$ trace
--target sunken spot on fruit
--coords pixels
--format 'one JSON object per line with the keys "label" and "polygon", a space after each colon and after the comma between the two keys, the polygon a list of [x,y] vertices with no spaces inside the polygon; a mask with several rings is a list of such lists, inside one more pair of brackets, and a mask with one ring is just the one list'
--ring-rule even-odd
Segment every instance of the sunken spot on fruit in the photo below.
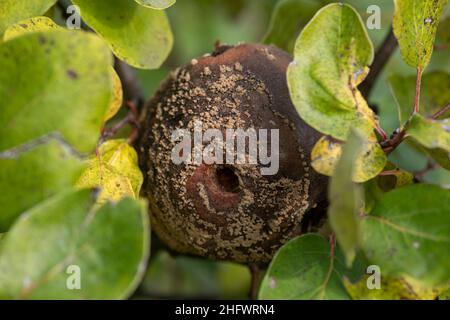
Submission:
{"label": "sunken spot on fruit", "polygon": [[226,166],[221,166],[217,168],[215,172],[218,185],[226,192],[234,193],[238,193],[239,189],[239,178],[235,172],[232,167]]}

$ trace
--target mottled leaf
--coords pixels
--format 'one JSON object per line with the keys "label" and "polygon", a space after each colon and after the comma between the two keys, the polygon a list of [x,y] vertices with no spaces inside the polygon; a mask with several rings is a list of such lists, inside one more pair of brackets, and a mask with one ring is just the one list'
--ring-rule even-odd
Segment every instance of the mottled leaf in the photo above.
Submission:
{"label": "mottled leaf", "polygon": [[61,28],[49,18],[44,16],[38,16],[40,17],[35,17],[17,22],[17,23],[7,28],[4,34],[4,40],[6,41],[29,32],[44,31],[51,29],[57,29]]}
{"label": "mottled leaf", "polygon": [[[422,80],[420,103],[420,113],[428,117],[431,116],[443,107],[450,102],[450,74],[437,71],[429,73],[423,75]],[[394,75],[389,78],[389,82],[392,92],[397,104],[400,124],[402,127],[409,118],[414,108],[416,76],[405,76]],[[443,118],[450,117],[450,111],[449,111],[442,115]]]}
{"label": "mottled leaf", "polygon": [[[125,298],[134,291],[145,270],[145,265],[149,250],[149,226],[144,204],[134,200],[126,199],[116,204],[109,203],[97,210],[92,209],[95,199],[89,190],[64,192],[37,205],[20,217],[9,233],[2,240],[0,251],[0,298],[7,299],[118,299]],[[80,275],[80,290],[70,290],[70,286],[77,283],[71,278]]]}
{"label": "mottled leaf", "polygon": [[438,120],[427,119],[417,114],[415,114],[408,125],[407,130],[407,135],[410,136],[426,147],[432,149],[439,148],[450,152],[450,119]]}
{"label": "mottled leaf", "polygon": [[321,236],[316,234],[307,234],[291,240],[282,247],[277,253],[273,259],[266,274],[263,279],[259,293],[259,299],[350,299],[343,285],[338,272],[337,265],[339,261],[331,256],[331,251],[329,243]]}
{"label": "mottled leaf", "polygon": [[29,1],[7,0],[2,0],[0,3],[0,36],[4,33],[7,27],[21,20],[44,14],[57,0],[39,0]]}
{"label": "mottled leaf", "polygon": [[301,117],[309,124],[319,131],[340,140],[346,140],[350,128],[360,129],[367,133],[372,132],[376,124],[374,113],[368,106],[357,87],[363,80],[368,72],[367,66],[371,64],[373,57],[373,47],[359,15],[351,6],[343,4],[331,4],[321,9],[303,30],[297,40],[294,52],[295,58],[289,67],[287,72],[288,84],[292,100]]}
{"label": "mottled leaf", "polygon": [[[353,181],[358,182],[363,182],[371,179],[380,173],[383,169],[387,160],[386,156],[376,139],[374,134],[364,140],[361,149],[357,156],[353,173]],[[311,153],[312,165],[315,170],[320,173],[331,177],[335,171],[336,162],[341,158],[343,143],[335,140],[329,137],[324,136],[318,140]]]}
{"label": "mottled leaf", "polygon": [[103,37],[109,45],[116,56],[131,65],[138,68],[149,69],[157,68],[164,62],[171,50],[173,42],[173,38],[168,20],[166,15],[163,11],[146,8],[131,0],[126,1],[118,0],[73,0],[73,3],[80,7],[82,17],[90,27]]}
{"label": "mottled leaf", "polygon": [[37,143],[18,149],[0,153],[0,190],[8,191],[0,194],[0,232],[4,232],[8,230],[11,225],[19,215],[46,198],[74,185],[81,173],[84,167],[83,163],[64,142],[56,137],[46,137]]}
{"label": "mottled leaf", "polygon": [[408,125],[407,130],[407,137],[411,138],[426,150],[432,158],[436,160],[439,164],[445,168],[450,168],[450,119],[438,120],[427,119],[417,114],[415,114]]}
{"label": "mottled leaf", "polygon": [[264,43],[274,45],[288,52],[293,52],[295,41],[301,30],[321,7],[322,5],[322,1],[312,0],[280,0],[277,4],[272,15],[269,29],[263,40]]}
{"label": "mottled leaf", "polygon": [[379,289],[369,289],[367,283],[368,277],[367,275],[355,283],[352,283],[346,279],[344,279],[344,284],[352,299],[357,300],[435,300],[441,290],[440,288],[436,288],[424,286],[418,281],[409,277],[399,278],[390,278],[381,276]]}
{"label": "mottled leaf", "polygon": [[422,184],[415,184],[393,190],[385,194],[372,211],[370,215],[365,216],[361,225],[362,247],[369,260],[380,266],[383,274],[398,277],[409,276],[416,279],[420,279],[424,284],[432,286],[444,285],[450,278],[450,217],[449,213],[450,201],[450,190],[442,189],[438,186]]}
{"label": "mottled leaf", "polygon": [[409,65],[415,68],[425,69],[429,62],[433,51],[434,42],[437,28],[442,11],[448,0],[394,0],[395,8],[393,23],[394,32],[398,40],[402,56],[405,62]]}
{"label": "mottled leaf", "polygon": [[137,3],[143,6],[154,9],[163,10],[161,9],[166,9],[174,4],[175,4],[176,0],[135,0]]}
{"label": "mottled leaf", "polygon": [[89,160],[87,169],[81,176],[77,184],[78,187],[86,188],[101,187],[101,192],[97,200],[100,204],[109,200],[116,201],[125,197],[138,198],[141,186],[143,181],[143,177],[138,165],[137,152],[124,140],[121,139],[117,140],[111,140],[106,142],[101,145],[98,151],[98,155]]}
{"label": "mottled leaf", "polygon": [[43,32],[36,32],[17,37],[0,45],[0,107],[0,152],[53,132],[59,132],[65,140],[80,152],[91,152],[96,145],[112,93],[112,87],[110,71],[111,55],[108,49],[98,37],[88,33],[62,30],[54,30]]}
{"label": "mottled leaf", "polygon": [[347,266],[351,266],[356,255],[356,251],[360,244],[360,238],[359,215],[362,208],[363,200],[363,195],[361,186],[352,181],[353,174],[355,170],[355,163],[358,156],[361,152],[364,142],[363,138],[356,133],[352,131],[343,148],[342,154],[336,164],[335,168],[335,172],[331,180],[329,188],[329,198],[330,204],[328,210],[328,215],[330,224],[335,233],[338,242],[345,255]]}

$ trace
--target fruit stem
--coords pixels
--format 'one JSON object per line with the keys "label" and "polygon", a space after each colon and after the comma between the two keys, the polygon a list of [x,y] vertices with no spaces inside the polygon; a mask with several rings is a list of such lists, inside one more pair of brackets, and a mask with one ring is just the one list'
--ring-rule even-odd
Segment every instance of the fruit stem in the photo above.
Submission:
{"label": "fruit stem", "polygon": [[249,264],[249,268],[251,273],[251,283],[249,295],[250,299],[255,300],[257,299],[259,287],[263,273],[260,271],[262,271],[259,265],[252,263],[254,264]]}

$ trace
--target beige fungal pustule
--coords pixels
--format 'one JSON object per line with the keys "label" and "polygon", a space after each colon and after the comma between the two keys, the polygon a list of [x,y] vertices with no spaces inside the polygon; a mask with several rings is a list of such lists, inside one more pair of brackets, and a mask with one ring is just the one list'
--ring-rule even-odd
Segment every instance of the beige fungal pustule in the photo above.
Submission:
{"label": "beige fungal pustule", "polygon": [[[242,44],[237,46],[219,46],[213,54],[194,59],[185,66],[173,72],[153,98],[147,104],[140,120],[142,129],[139,144],[140,162],[145,178],[143,189],[144,195],[149,201],[152,228],[163,242],[176,251],[223,260],[230,260],[245,263],[267,263],[279,247],[288,240],[304,231],[305,216],[326,197],[326,178],[316,173],[310,166],[309,154],[320,134],[301,120],[291,102],[286,81],[286,70],[291,58],[288,54],[274,47],[255,44]],[[172,141],[172,133],[178,129],[188,129],[193,132],[195,122],[201,122],[204,129],[219,129],[225,138],[225,129],[279,129],[279,171],[273,175],[261,175],[261,164],[174,164],[171,158],[172,151],[178,141]]]}

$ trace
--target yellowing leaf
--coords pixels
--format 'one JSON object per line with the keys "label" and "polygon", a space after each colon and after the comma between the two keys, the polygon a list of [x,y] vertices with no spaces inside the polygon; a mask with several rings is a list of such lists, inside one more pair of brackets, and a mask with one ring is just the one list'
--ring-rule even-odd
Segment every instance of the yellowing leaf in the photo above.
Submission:
{"label": "yellowing leaf", "polygon": [[351,283],[348,279],[344,278],[344,285],[351,296],[354,300],[428,300],[434,300],[438,296],[442,289],[440,288],[428,287],[423,285],[418,281],[410,277],[396,278],[387,278],[381,275],[380,284],[380,289],[368,289],[368,280],[369,276],[367,275],[355,283]]}
{"label": "yellowing leaf", "polygon": [[138,4],[142,5],[142,6],[154,9],[161,10],[166,9],[171,6],[177,1],[175,0],[135,0]]}
{"label": "yellowing leaf", "polygon": [[34,16],[41,15],[48,11],[48,9],[58,0],[51,0],[29,1],[7,0],[0,0],[0,37],[8,27],[13,24],[21,20],[29,18]]}
{"label": "yellowing leaf", "polygon": [[301,33],[295,45],[294,54],[295,58],[288,68],[287,76],[291,99],[302,119],[317,130],[334,138],[344,141],[347,137],[350,128],[360,129],[364,133],[372,133],[377,123],[374,114],[361,94],[357,87],[369,72],[367,66],[371,64],[373,59],[373,47],[360,17],[350,5],[334,3],[327,6],[318,11]]}
{"label": "yellowing leaf", "polygon": [[31,18],[29,19],[23,20],[7,28],[4,34],[4,41],[6,41],[29,32],[44,31],[52,29],[57,29],[62,27],[57,25],[54,21],[47,17],[43,16]]}
{"label": "yellowing leaf", "polygon": [[403,186],[412,184],[414,181],[414,177],[411,173],[401,170],[397,170],[394,174],[394,175],[396,178],[396,187],[401,187]]}
{"label": "yellowing leaf", "polygon": [[[374,134],[370,135],[372,136],[367,137],[356,159],[355,166],[353,173],[353,181],[358,182],[363,182],[371,179],[378,175],[383,169],[387,160],[386,155],[378,143]],[[311,153],[312,165],[315,170],[320,173],[328,176],[332,176],[337,162],[341,156],[343,143],[328,137],[323,136],[315,145]]]}
{"label": "yellowing leaf", "polygon": [[402,56],[406,63],[411,66],[423,70],[428,64],[432,55],[434,42],[437,28],[442,11],[448,0],[395,0],[395,10],[393,24],[394,32],[398,40]]}
{"label": "yellowing leaf", "polygon": [[113,95],[112,100],[108,109],[107,113],[105,117],[105,121],[109,120],[116,115],[118,111],[122,105],[123,101],[123,95],[122,84],[120,79],[115,70],[111,66],[111,72],[113,87]]}
{"label": "yellowing leaf", "polygon": [[117,140],[110,140],[101,145],[98,151],[98,155],[89,160],[87,171],[84,172],[77,183],[77,187],[84,188],[100,187],[101,189],[98,199],[98,203],[102,204],[108,200],[117,201],[127,196],[138,199],[141,186],[143,181],[143,177],[138,165],[137,152],[124,140],[121,139]]}

